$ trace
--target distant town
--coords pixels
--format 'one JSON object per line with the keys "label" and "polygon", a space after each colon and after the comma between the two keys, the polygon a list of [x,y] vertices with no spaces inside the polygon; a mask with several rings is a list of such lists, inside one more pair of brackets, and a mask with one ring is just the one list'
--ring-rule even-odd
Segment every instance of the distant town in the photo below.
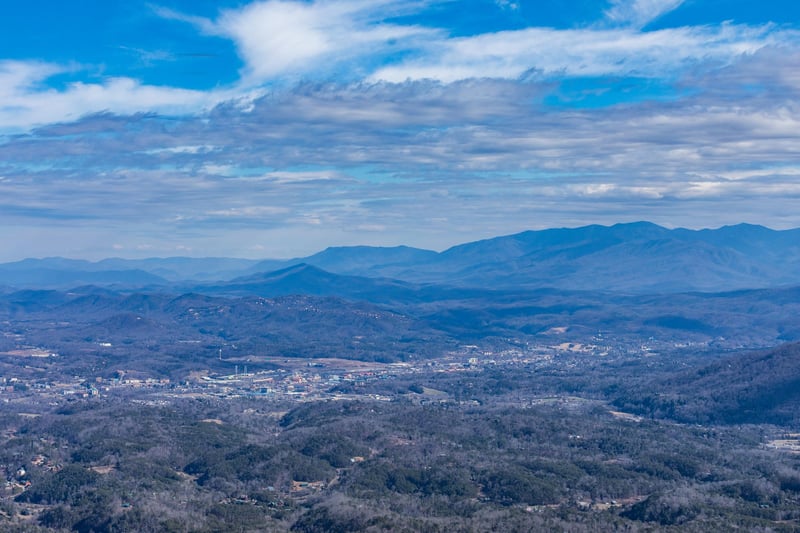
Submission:
{"label": "distant town", "polygon": [[[256,357],[242,358],[240,363],[231,365],[233,373],[217,373],[200,369],[179,380],[122,369],[114,371],[112,377],[90,376],[36,377],[46,369],[36,367],[35,360],[58,360],[60,354],[44,349],[18,349],[0,354],[0,360],[19,363],[21,358],[30,362],[23,365],[19,376],[10,375],[0,376],[0,400],[4,403],[20,401],[36,401],[57,402],[79,398],[140,394],[147,397],[147,402],[167,402],[172,398],[240,398],[245,397],[299,402],[308,401],[357,399],[366,395],[377,400],[392,400],[387,396],[361,392],[369,382],[417,374],[471,372],[479,372],[487,368],[520,369],[532,372],[543,369],[569,369],[590,361],[608,361],[623,358],[653,357],[659,353],[703,348],[708,343],[685,342],[666,342],[628,343],[620,345],[599,344],[605,340],[600,333],[592,339],[598,344],[571,342],[543,345],[525,345],[515,349],[488,351],[474,345],[467,345],[434,359],[387,363],[360,361],[337,358],[314,358]],[[417,395],[420,402],[447,402],[449,397],[428,391]],[[272,370],[253,370],[253,366],[272,366]],[[248,365],[246,361],[256,361],[257,365]]]}

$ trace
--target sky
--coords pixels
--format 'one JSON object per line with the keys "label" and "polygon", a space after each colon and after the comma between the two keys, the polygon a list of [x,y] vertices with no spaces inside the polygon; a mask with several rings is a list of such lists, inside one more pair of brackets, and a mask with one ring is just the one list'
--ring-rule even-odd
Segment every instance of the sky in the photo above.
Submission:
{"label": "sky", "polygon": [[744,222],[780,229],[800,226],[800,3],[793,0],[263,0],[125,0],[31,0],[4,3],[0,15],[0,261],[52,256],[94,259],[109,257],[223,256],[257,258],[294,258],[339,245],[412,246],[440,250],[459,243],[526,230],[648,220],[668,227],[711,228]]}

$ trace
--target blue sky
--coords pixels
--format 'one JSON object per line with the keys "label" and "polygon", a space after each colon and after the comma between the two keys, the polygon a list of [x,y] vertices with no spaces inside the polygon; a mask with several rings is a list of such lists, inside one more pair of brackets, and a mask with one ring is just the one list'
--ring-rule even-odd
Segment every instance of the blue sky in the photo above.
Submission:
{"label": "blue sky", "polygon": [[174,256],[292,257],[312,253],[332,244],[410,245],[438,249],[465,241],[529,229],[646,220],[672,227],[713,227],[745,221],[780,228],[800,226],[800,3],[774,0],[505,0],[311,1],[177,0],[124,2],[31,0],[2,7],[0,34],[0,260],[59,255],[80,258]]}

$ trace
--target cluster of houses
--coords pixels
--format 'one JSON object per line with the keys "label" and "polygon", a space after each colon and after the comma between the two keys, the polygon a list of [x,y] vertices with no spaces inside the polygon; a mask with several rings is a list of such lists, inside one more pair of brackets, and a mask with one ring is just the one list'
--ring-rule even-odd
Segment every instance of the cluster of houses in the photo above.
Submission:
{"label": "cluster of houses", "polygon": [[[17,467],[4,466],[0,465],[0,470],[5,470],[5,481],[2,494],[0,494],[0,498],[16,496],[29,488],[32,483],[29,473],[29,468],[23,464]],[[35,467],[50,472],[59,472],[64,466],[59,463],[54,463],[46,455],[36,454],[30,461],[31,467]]]}

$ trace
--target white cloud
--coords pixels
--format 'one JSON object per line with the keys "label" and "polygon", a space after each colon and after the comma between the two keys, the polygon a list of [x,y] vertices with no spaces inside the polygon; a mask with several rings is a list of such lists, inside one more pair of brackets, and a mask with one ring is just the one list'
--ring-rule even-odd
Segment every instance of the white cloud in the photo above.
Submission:
{"label": "white cloud", "polygon": [[13,99],[19,89],[24,88],[32,87],[51,76],[64,72],[65,68],[41,62],[28,62],[7,60],[5,61],[0,61],[0,97],[5,101]]}
{"label": "white cloud", "polygon": [[147,150],[144,153],[151,155],[164,154],[162,153],[171,154],[186,154],[193,155],[210,153],[219,150],[219,147],[211,145],[183,145],[171,147],[158,148]]}
{"label": "white cloud", "polygon": [[519,9],[520,7],[519,3],[515,1],[509,0],[495,0],[495,4],[502,9],[506,9],[514,11]]}
{"label": "white cloud", "polygon": [[249,184],[264,182],[279,184],[318,182],[322,181],[329,182],[334,180],[339,181],[352,180],[344,174],[335,170],[293,171],[277,171],[256,175],[250,175],[243,171],[247,170],[230,166],[226,167],[216,167],[213,165],[205,165],[201,168],[205,173],[225,176],[228,182],[239,182]]}
{"label": "white cloud", "polygon": [[636,27],[642,27],[664,14],[674,10],[683,4],[686,0],[612,0],[612,4],[611,8],[605,11],[605,15],[608,20],[615,23]]}
{"label": "white cloud", "polygon": [[[270,80],[307,77],[399,82],[408,80],[431,79],[447,83],[470,78],[515,79],[530,72],[552,75],[587,76],[631,74],[657,77],[670,76],[675,69],[705,61],[728,63],[733,57],[754,52],[769,44],[798,40],[796,34],[774,28],[727,25],[677,28],[644,33],[637,29],[650,21],[680,6],[684,0],[615,0],[605,13],[606,21],[622,27],[606,28],[595,27],[567,30],[536,27],[452,39],[444,31],[434,28],[386,23],[393,15],[412,12],[425,2],[399,4],[385,0],[317,0],[313,2],[267,0],[249,4],[239,9],[223,11],[216,21],[162,11],[161,15],[188,21],[204,31],[232,39],[245,63],[243,86],[251,86]],[[403,51],[409,59],[394,63],[386,58]],[[516,4],[507,0],[497,0],[499,7],[512,8]]]}
{"label": "white cloud", "polygon": [[226,210],[213,210],[206,213],[207,216],[218,217],[231,217],[257,219],[266,216],[282,215],[290,212],[289,208],[273,206],[248,206],[225,209]]}
{"label": "white cloud", "polygon": [[241,9],[224,11],[217,21],[186,19],[208,32],[228,37],[235,41],[240,54],[246,63],[245,83],[255,83],[274,78],[299,75],[315,70],[325,70],[332,65],[339,65],[360,57],[374,57],[379,51],[402,49],[406,40],[422,38],[436,34],[436,30],[410,25],[398,25],[381,22],[398,10],[397,5],[387,0],[375,1],[353,0],[319,0],[311,3],[271,0],[249,4]]}
{"label": "white cloud", "polygon": [[[624,23],[622,28],[585,28],[566,30],[534,28],[453,38],[434,28],[384,22],[393,16],[412,13],[427,1],[397,3],[389,0],[318,0],[311,2],[268,0],[221,12],[215,20],[178,13],[164,8],[154,8],[159,16],[192,24],[203,32],[232,39],[245,62],[241,81],[231,88],[206,91],[147,85],[129,77],[108,78],[98,82],[76,82],[59,89],[46,85],[54,75],[79,72],[83,67],[34,62],[0,61],[0,132],[25,130],[38,125],[74,121],[85,115],[107,111],[114,114],[153,112],[169,114],[195,113],[225,101],[237,101],[241,110],[254,110],[253,102],[264,94],[263,84],[286,79],[313,79],[399,83],[409,80],[429,79],[445,83],[480,78],[515,80],[533,73],[553,79],[565,76],[606,76],[629,75],[675,79],[682,70],[708,61],[720,66],[767,47],[784,44],[795,48],[800,40],[797,32],[768,26],[756,27],[733,25],[676,28],[650,32],[635,30],[635,20],[645,20],[679,6],[679,0],[617,0],[606,13],[606,19]],[[406,110],[388,102],[381,108],[352,107],[340,112],[370,120],[391,120],[396,113],[406,115]],[[798,85],[795,69],[784,69],[781,75]],[[329,117],[342,107],[334,103],[323,111]]]}
{"label": "white cloud", "polygon": [[227,177],[236,176],[239,169],[234,165],[227,164],[223,164],[205,163],[200,167],[200,171],[205,174],[210,175],[214,175]]}
{"label": "white cloud", "polygon": [[697,175],[707,180],[720,179],[731,181],[748,180],[779,177],[782,178],[788,178],[787,181],[800,178],[800,167],[794,166],[781,166],[777,167],[769,167],[745,170],[720,170],[716,172],[697,172]]}
{"label": "white cloud", "polygon": [[682,67],[706,61],[728,63],[742,54],[752,54],[769,45],[783,42],[795,43],[799,40],[796,32],[776,32],[770,27],[724,25],[717,27],[692,27],[669,29],[644,33],[631,29],[600,30],[596,29],[559,30],[546,28],[532,28],[494,33],[443,41],[430,48],[425,56],[377,70],[370,78],[375,81],[402,82],[408,80],[431,79],[447,82],[471,78],[517,78],[531,71],[551,76],[596,76],[633,74],[638,76],[667,77]]}
{"label": "white cloud", "polygon": [[157,15],[168,20],[175,20],[187,23],[195,26],[205,33],[212,34],[216,32],[214,25],[210,20],[203,17],[190,15],[168,8],[162,6],[152,5],[153,12]]}
{"label": "white cloud", "polygon": [[302,172],[292,171],[277,171],[275,172],[271,172],[265,175],[264,178],[280,183],[291,183],[313,181],[325,181],[337,178],[343,178],[343,175],[335,171],[306,171]]}
{"label": "white cloud", "polygon": [[61,90],[50,88],[45,85],[48,79],[55,75],[65,73],[70,69],[57,65],[37,62],[3,61],[0,65],[0,131],[24,130],[34,126],[76,120],[85,115],[107,111],[119,114],[133,114],[139,112],[156,111],[168,113],[195,111],[209,107],[225,98],[230,98],[230,94],[197,91],[175,88],[144,85],[134,79],[121,77],[107,79],[100,83],[73,82]]}
{"label": "white cloud", "polygon": [[[226,31],[241,49],[251,80],[301,76],[311,83],[279,84],[200,114],[191,113],[243,93],[245,84],[213,94],[147,86],[126,78],[48,88],[50,77],[78,68],[31,62],[0,62],[0,128],[72,120],[87,113],[110,112],[0,140],[0,224],[23,229],[3,235],[4,249],[27,245],[69,253],[77,246],[103,256],[118,242],[130,253],[134,243],[155,242],[159,254],[189,242],[198,250],[232,253],[262,242],[273,256],[279,246],[304,246],[307,253],[343,238],[402,242],[433,247],[442,238],[464,240],[536,226],[646,218],[679,225],[716,224],[750,220],[785,226],[800,225],[797,145],[800,141],[798,33],[780,27],[725,25],[643,32],[626,23],[569,30],[534,28],[450,39],[444,33],[380,25],[381,10],[392,6],[351,0],[322,2],[261,2],[213,20],[187,18],[208,33]],[[559,81],[572,76],[621,76],[628,74],[659,78],[652,86],[665,87],[670,97],[627,100],[624,105],[591,107],[547,105],[546,96],[570,89]],[[293,29],[319,39],[294,50],[274,24],[299,9]],[[400,31],[400,45],[410,52],[404,62],[378,68],[391,46],[385,36]],[[337,69],[377,82],[333,82]],[[617,80],[600,80],[588,90],[622,91]],[[188,116],[125,115],[152,110]],[[258,43],[259,31],[274,36]]]}
{"label": "white cloud", "polygon": [[[218,23],[219,30],[236,40],[242,55],[247,62],[252,74],[261,78],[267,78],[290,71],[305,67],[307,63],[335,50],[335,44],[330,36],[331,30],[327,24],[333,21],[324,17],[322,13],[310,5],[282,2],[270,2],[261,4],[253,4],[240,11],[227,13]],[[340,14],[335,19],[342,19]]]}

